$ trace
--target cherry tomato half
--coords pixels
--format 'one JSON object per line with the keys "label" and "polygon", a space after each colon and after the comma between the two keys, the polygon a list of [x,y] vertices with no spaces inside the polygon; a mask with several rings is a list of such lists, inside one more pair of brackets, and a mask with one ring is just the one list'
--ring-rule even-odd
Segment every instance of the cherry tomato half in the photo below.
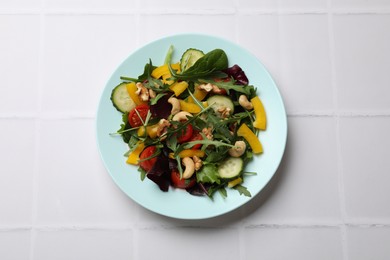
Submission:
{"label": "cherry tomato half", "polygon": [[[199,133],[201,132],[195,131],[193,131],[193,135],[192,136],[189,140],[189,142],[194,141],[196,141],[203,140],[203,136]],[[191,149],[200,149],[202,145],[203,144],[198,144],[194,145]]]}
{"label": "cherry tomato half", "polygon": [[188,124],[185,129],[182,130],[180,134],[179,132],[177,139],[178,143],[183,143],[189,141],[193,134],[193,128],[191,124]]}
{"label": "cherry tomato half", "polygon": [[[151,156],[155,153],[157,149],[156,146],[148,146],[142,151],[139,157],[141,161],[142,160],[145,159]],[[150,171],[153,167],[157,160],[157,157],[154,157],[148,160],[144,161],[143,161],[139,163],[140,167],[146,171],[146,172]]]}
{"label": "cherry tomato half", "polygon": [[180,179],[180,173],[178,172],[179,171],[175,169],[171,171],[171,180],[174,187],[182,189],[186,189],[191,187],[195,185],[196,184],[196,180],[195,177],[193,177],[189,179],[183,179],[185,178]]}
{"label": "cherry tomato half", "polygon": [[149,110],[149,106],[146,104],[142,104],[137,106],[129,112],[128,119],[128,121],[131,127],[137,127],[142,126],[145,121]]}

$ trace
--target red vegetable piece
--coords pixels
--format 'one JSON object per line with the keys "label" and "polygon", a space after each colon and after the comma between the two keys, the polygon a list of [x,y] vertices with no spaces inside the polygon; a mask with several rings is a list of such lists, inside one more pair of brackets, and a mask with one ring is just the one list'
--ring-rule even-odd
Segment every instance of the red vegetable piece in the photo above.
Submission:
{"label": "red vegetable piece", "polygon": [[141,162],[139,164],[141,168],[147,172],[149,172],[153,167],[157,160],[157,157],[154,157],[145,161],[142,161],[142,160],[150,157],[155,153],[157,149],[156,146],[149,146],[143,150],[140,155],[140,157],[139,157]]}
{"label": "red vegetable piece", "polygon": [[178,143],[183,143],[189,141],[193,134],[193,128],[191,124],[188,124],[185,129],[184,129],[178,134],[177,139]]}
{"label": "red vegetable piece", "polygon": [[[195,131],[194,131],[192,136],[189,141],[189,142],[203,140],[203,136],[199,133],[201,132]],[[198,144],[194,145],[191,149],[200,149],[202,145],[203,144]]]}
{"label": "red vegetable piece", "polygon": [[180,179],[180,174],[177,169],[173,169],[171,172],[171,177],[172,185],[177,188],[184,189],[190,188],[194,186],[196,183],[196,179],[193,177],[189,179],[183,179],[185,178]]}
{"label": "red vegetable piece", "polygon": [[149,110],[149,106],[146,104],[142,104],[137,106],[129,112],[128,119],[128,121],[131,127],[137,127],[142,126],[145,121]]}

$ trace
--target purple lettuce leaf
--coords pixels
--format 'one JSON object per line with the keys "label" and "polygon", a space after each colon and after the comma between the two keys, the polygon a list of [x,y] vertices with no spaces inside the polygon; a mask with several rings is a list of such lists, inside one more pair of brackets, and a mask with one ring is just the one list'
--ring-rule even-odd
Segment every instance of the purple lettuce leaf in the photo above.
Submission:
{"label": "purple lettuce leaf", "polygon": [[157,118],[162,119],[162,118],[167,119],[169,116],[171,112],[172,106],[169,102],[168,104],[169,95],[166,95],[159,99],[155,105],[151,105],[150,108],[151,115],[153,118]]}
{"label": "purple lettuce leaf", "polygon": [[165,153],[161,153],[157,158],[156,162],[152,168],[147,174],[146,176],[151,180],[157,184],[162,191],[168,191],[170,184],[170,173],[169,162],[168,158],[163,154]]}
{"label": "purple lettuce leaf", "polygon": [[230,67],[223,71],[229,76],[235,79],[238,85],[248,85],[249,83],[249,81],[245,73],[241,68],[241,67],[236,64],[234,66]]}

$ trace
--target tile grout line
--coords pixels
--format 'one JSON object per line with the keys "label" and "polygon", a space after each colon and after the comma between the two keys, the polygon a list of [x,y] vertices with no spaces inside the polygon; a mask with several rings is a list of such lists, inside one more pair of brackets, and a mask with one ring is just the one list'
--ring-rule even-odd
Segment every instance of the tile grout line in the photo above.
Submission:
{"label": "tile grout line", "polygon": [[[138,225],[140,224],[122,225],[121,224],[115,225],[109,225],[105,224],[99,225],[60,225],[55,224],[51,225],[34,225],[34,231],[43,231],[47,232],[58,231],[135,231],[152,229],[157,230],[183,229],[192,228],[202,228],[202,225],[178,225],[158,226]],[[300,224],[295,223],[287,224],[289,223],[275,224],[243,224],[239,226],[239,232],[242,232],[246,229],[257,229],[261,228],[276,229],[322,229],[347,227],[362,228],[390,228],[390,223],[371,223],[361,222],[357,223],[343,223],[339,224],[335,223],[324,223],[320,224],[316,223],[308,224],[304,223]],[[0,226],[0,232],[25,231],[31,230],[31,226],[27,225],[23,226]],[[213,227],[218,229],[225,228],[230,228],[235,229],[235,226],[220,226],[218,227]],[[239,233],[239,237],[243,235],[243,233]]]}
{"label": "tile grout line", "polygon": [[[138,223],[133,224],[134,228],[133,229],[133,234],[132,245],[133,249],[131,255],[132,259],[139,259],[139,250],[140,244],[139,246],[140,234],[140,230],[138,226]],[[136,40],[136,46],[140,47],[141,39],[141,33],[140,29],[141,19],[141,14],[140,12],[136,12],[135,16]],[[140,10],[140,1],[142,0],[137,0],[135,2],[136,8],[134,9],[139,10]],[[139,215],[139,211],[137,211],[137,215]]]}
{"label": "tile grout line", "polygon": [[[244,234],[245,226],[242,221],[241,221],[237,229],[238,235],[238,253],[239,259],[244,260],[246,259],[245,244]],[[234,18],[234,39],[237,44],[241,43],[240,42],[240,35],[239,31],[240,25],[239,27],[240,14],[239,9],[240,11],[240,0],[234,0],[235,9]]]}
{"label": "tile grout line", "polygon": [[40,21],[39,23],[40,27],[38,59],[39,75],[38,73],[37,100],[38,103],[37,108],[37,118],[35,118],[35,140],[34,156],[35,156],[33,172],[32,195],[32,205],[31,226],[30,249],[30,260],[34,259],[37,231],[36,226],[38,211],[39,177],[38,179],[39,173],[40,163],[39,163],[41,136],[40,137],[41,123],[41,116],[43,109],[43,95],[44,73],[44,51],[45,43],[44,45],[45,37],[45,12],[44,8],[45,4],[44,0],[40,0],[40,10],[39,17]]}
{"label": "tile grout line", "polygon": [[[322,8],[306,9],[301,9],[281,10],[279,2],[278,8],[274,10],[272,9],[266,10],[258,8],[248,9],[243,8],[207,9],[193,9],[189,11],[185,8],[169,9],[151,9],[145,10],[138,7],[133,9],[113,9],[109,10],[105,9],[101,10],[97,9],[71,9],[67,10],[61,9],[53,9],[45,10],[45,15],[122,15],[196,15],[229,15],[237,13],[239,14],[262,15],[304,15],[319,14],[328,15],[328,8],[320,9]],[[353,10],[340,8],[336,10],[332,10],[333,15],[390,15],[390,8],[380,9],[368,9],[362,8]],[[40,15],[41,11],[40,9],[32,8],[30,9],[17,8],[13,9],[0,9],[0,15]]]}
{"label": "tile grout line", "polygon": [[340,226],[341,237],[342,255],[344,260],[348,260],[349,256],[348,252],[347,229],[346,223],[347,218],[346,207],[345,190],[343,174],[343,166],[341,148],[340,123],[340,118],[337,86],[337,82],[336,78],[337,74],[336,69],[335,42],[335,37],[333,16],[332,7],[332,0],[327,0],[328,12],[328,23],[329,51],[331,70],[331,82],[333,95],[333,99],[335,112],[335,117],[336,151],[337,155],[336,159],[338,178],[338,185],[341,220],[342,222]]}

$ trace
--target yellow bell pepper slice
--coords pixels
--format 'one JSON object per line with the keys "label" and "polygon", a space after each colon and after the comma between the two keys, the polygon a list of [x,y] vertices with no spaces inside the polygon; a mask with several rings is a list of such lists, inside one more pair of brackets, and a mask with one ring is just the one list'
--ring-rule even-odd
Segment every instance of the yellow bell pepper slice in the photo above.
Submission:
{"label": "yellow bell pepper slice", "polygon": [[[170,77],[170,71],[167,63],[163,65],[156,68],[152,71],[151,76],[155,78],[156,79],[158,79],[165,75],[169,75]],[[174,63],[176,64],[171,64],[172,69],[179,71],[180,69],[180,63]]]}
{"label": "yellow bell pepper slice", "polygon": [[162,81],[164,84],[171,85],[174,83],[174,80],[170,80],[171,76],[171,74],[164,74],[162,77]]}
{"label": "yellow bell pepper slice", "polygon": [[132,99],[136,105],[147,104],[147,102],[146,101],[142,101],[136,93],[137,89],[135,82],[131,82],[126,85],[127,91]]}
{"label": "yellow bell pepper slice", "polygon": [[263,152],[263,150],[262,145],[260,141],[257,137],[245,123],[241,125],[237,131],[237,135],[244,138],[249,144],[253,151],[253,153],[258,154]]}
{"label": "yellow bell pepper slice", "polygon": [[141,126],[137,131],[137,135],[140,137],[145,137],[147,133],[149,137],[153,139],[157,137],[157,134],[158,124],[154,124],[156,125],[145,126]]}
{"label": "yellow bell pepper slice", "polygon": [[203,157],[205,156],[205,152],[201,150],[191,149],[184,149],[186,150],[182,150],[179,154],[180,158],[191,157],[195,156],[199,157]]}
{"label": "yellow bell pepper slice", "polygon": [[138,165],[139,157],[140,153],[144,150],[145,146],[145,144],[143,142],[139,141],[136,148],[130,153],[126,162],[129,164]]}
{"label": "yellow bell pepper slice", "polygon": [[231,188],[237,185],[242,183],[243,181],[241,177],[239,177],[237,178],[232,180],[228,182],[228,188]]}
{"label": "yellow bell pepper slice", "polygon": [[171,91],[172,90],[174,92],[176,97],[177,97],[182,93],[188,88],[188,83],[186,81],[182,81],[180,82],[176,82],[169,87]]}
{"label": "yellow bell pepper slice", "polygon": [[194,103],[190,103],[183,100],[179,100],[180,104],[180,108],[183,112],[184,111],[194,114],[201,112],[201,107]]}
{"label": "yellow bell pepper slice", "polygon": [[[195,86],[195,90],[193,94],[195,98],[199,101],[201,101],[207,96],[208,92],[203,90],[196,87]],[[194,103],[194,99],[190,96],[188,98],[188,102],[193,103]]]}
{"label": "yellow bell pepper slice", "polygon": [[257,96],[251,99],[252,106],[253,104],[255,116],[256,118],[253,124],[254,127],[261,130],[265,130],[266,128],[266,123],[267,123],[265,110],[263,105],[259,97]]}
{"label": "yellow bell pepper slice", "polygon": [[[178,154],[180,158],[191,157],[195,156],[199,157],[203,157],[205,156],[205,152],[201,150],[191,149],[187,149],[183,150]],[[169,156],[170,158],[174,159],[173,154],[174,156],[174,153],[170,153]]]}

